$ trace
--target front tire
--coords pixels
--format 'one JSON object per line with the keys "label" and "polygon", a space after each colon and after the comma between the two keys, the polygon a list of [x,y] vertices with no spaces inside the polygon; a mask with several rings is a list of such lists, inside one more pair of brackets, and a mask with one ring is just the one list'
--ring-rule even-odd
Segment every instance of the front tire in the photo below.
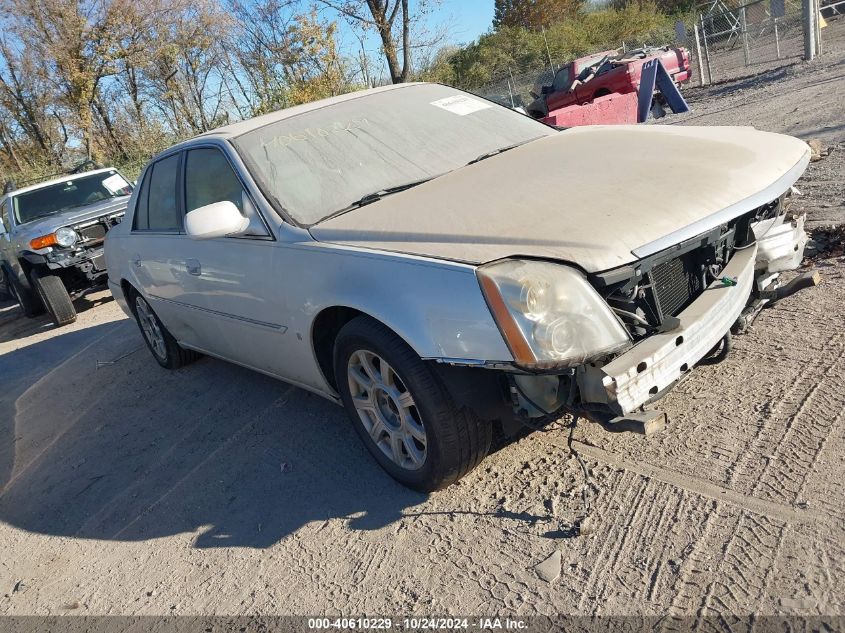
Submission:
{"label": "front tire", "polygon": [[130,303],[138,325],[146,344],[156,361],[164,368],[174,370],[190,363],[199,358],[199,353],[181,347],[163,324],[144,298],[138,292],[132,292],[129,297]]}
{"label": "front tire", "polygon": [[334,368],[339,393],[356,430],[372,455],[391,476],[404,485],[421,492],[429,492],[444,488],[461,478],[481,462],[489,450],[492,431],[491,424],[478,419],[472,412],[458,407],[438,377],[405,342],[383,325],[367,317],[357,317],[341,328],[335,343]]}
{"label": "front tire", "polygon": [[41,274],[34,270],[31,274],[32,283],[40,299],[57,328],[72,323],[77,319],[77,314],[69,294],[60,277],[52,274]]}

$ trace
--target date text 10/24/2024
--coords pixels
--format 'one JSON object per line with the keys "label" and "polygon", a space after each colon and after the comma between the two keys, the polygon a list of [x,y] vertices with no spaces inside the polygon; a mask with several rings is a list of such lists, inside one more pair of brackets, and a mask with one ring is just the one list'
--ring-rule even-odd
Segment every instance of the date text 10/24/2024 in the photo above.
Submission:
{"label": "date text 10/24/2024", "polygon": [[308,618],[308,628],[314,630],[390,630],[394,629],[411,631],[432,630],[477,630],[481,631],[506,630],[520,631],[526,629],[528,625],[523,619],[491,617],[467,618],[439,618],[435,617],[427,618],[422,617],[402,618]]}

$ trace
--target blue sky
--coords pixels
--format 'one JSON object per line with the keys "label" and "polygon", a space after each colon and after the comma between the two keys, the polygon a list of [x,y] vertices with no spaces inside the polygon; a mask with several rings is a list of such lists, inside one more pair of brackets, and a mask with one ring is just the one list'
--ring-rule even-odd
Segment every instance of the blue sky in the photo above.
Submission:
{"label": "blue sky", "polygon": [[476,39],[491,27],[494,10],[494,0],[443,0],[441,7],[434,18],[440,17],[451,21],[452,39],[457,43],[467,43]]}
{"label": "blue sky", "polygon": [[[445,26],[447,30],[448,40],[443,43],[465,44],[473,41],[491,28],[494,10],[494,0],[443,0],[437,5],[435,0],[435,7],[428,18],[428,27],[430,31],[436,31]],[[338,22],[342,47],[346,54],[357,56],[359,51],[359,45],[349,26],[336,14],[326,10],[324,17]],[[380,41],[373,29],[366,40],[365,45],[368,55],[376,65],[384,66],[380,56]],[[411,0],[411,10],[413,11],[418,0]]]}

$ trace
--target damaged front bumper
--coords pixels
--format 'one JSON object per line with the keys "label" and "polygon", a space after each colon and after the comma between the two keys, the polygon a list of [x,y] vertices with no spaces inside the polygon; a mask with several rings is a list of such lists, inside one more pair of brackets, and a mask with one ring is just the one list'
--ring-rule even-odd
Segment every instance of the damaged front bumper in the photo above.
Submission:
{"label": "damaged front bumper", "polygon": [[725,337],[748,303],[754,283],[757,245],[753,244],[741,250],[737,250],[723,271],[723,278],[736,279],[736,285],[726,285],[721,279],[713,283],[678,316],[681,325],[671,331],[650,336],[606,364],[593,363],[578,369],[577,379],[582,402],[595,405],[604,405],[620,415],[634,412],[655,399],[675,383]]}
{"label": "damaged front bumper", "polygon": [[718,274],[720,279],[710,284],[672,319],[671,329],[647,335],[618,356],[589,363],[563,372],[533,372],[502,363],[456,359],[436,359],[454,397],[485,419],[496,419],[506,424],[506,432],[513,433],[523,425],[534,428],[558,417],[565,411],[581,413],[611,430],[634,430],[647,433],[659,427],[665,415],[645,407],[661,397],[698,363],[703,362],[731,331],[743,331],[764,305],[819,281],[797,278],[785,287],[780,286],[780,272],[800,267],[808,237],[804,231],[805,217],[781,213],[775,217],[750,224],[755,240],[748,246],[733,248],[727,264]]}
{"label": "damaged front bumper", "polygon": [[805,214],[791,220],[782,215],[751,225],[758,245],[758,252],[757,256],[758,268],[767,273],[772,274],[795,269],[800,266],[808,238],[804,227],[806,218]]}

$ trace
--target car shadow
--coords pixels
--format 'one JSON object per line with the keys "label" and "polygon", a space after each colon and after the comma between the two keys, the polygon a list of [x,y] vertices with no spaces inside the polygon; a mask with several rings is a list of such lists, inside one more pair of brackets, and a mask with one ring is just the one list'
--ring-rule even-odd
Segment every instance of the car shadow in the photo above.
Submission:
{"label": "car shadow", "polygon": [[405,510],[427,499],[397,484],[378,467],[356,435],[343,410],[320,397],[234,365],[207,358],[174,372],[162,369],[152,360],[133,322],[126,319],[60,334],[0,356],[0,375],[5,378],[0,395],[0,521],[36,533],[78,538],[133,541],[187,533],[196,547],[240,546],[261,548],[273,545],[306,524],[339,519],[360,530],[376,530],[400,519]]}
{"label": "car shadow", "polygon": [[[21,338],[44,331],[56,328],[51,319],[46,313],[30,318],[26,317],[16,301],[8,299],[0,301],[0,342]],[[106,289],[98,288],[72,301],[78,316],[92,309],[113,301],[111,293]]]}

